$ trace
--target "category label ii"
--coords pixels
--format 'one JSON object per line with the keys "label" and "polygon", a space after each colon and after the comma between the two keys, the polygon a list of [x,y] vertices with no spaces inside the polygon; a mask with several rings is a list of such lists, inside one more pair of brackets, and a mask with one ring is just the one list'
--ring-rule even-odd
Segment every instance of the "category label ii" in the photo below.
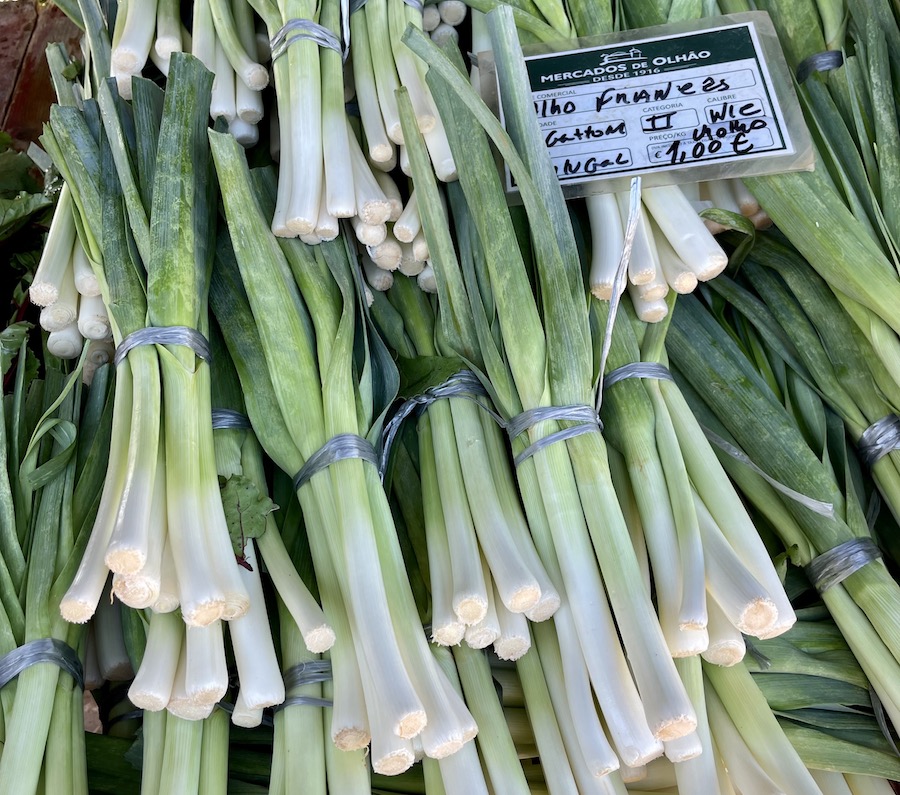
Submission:
{"label": "category label ii", "polygon": [[752,21],[688,33],[633,41],[623,44],[527,57],[526,62],[541,132],[561,183],[567,184],[710,164],[714,161],[752,159],[794,151]]}

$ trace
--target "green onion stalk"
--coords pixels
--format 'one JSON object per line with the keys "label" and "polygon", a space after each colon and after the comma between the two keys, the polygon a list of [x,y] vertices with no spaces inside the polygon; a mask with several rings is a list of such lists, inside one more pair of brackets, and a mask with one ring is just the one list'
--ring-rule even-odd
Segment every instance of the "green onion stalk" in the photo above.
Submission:
{"label": "green onion stalk", "polygon": [[[222,299],[241,304],[245,321],[236,323],[233,308],[226,316],[216,309],[243,388],[249,416],[264,448],[280,468],[292,475],[331,438],[344,433],[359,437],[379,433],[383,412],[397,390],[393,366],[379,340],[364,327],[355,347],[359,295],[343,238],[312,249],[297,241],[278,241],[267,228],[263,207],[268,201],[264,185],[258,200],[249,170],[233,139],[211,132],[213,146],[238,273],[222,274]],[[351,458],[338,461],[297,485],[324,610],[339,638],[342,628],[332,612],[345,611],[361,686],[344,686],[335,679],[334,694],[356,699],[348,708],[356,717],[352,726],[332,728],[333,739],[344,729],[361,745],[371,735],[373,769],[394,774],[409,768],[415,757],[412,740],[421,734],[423,751],[434,758],[454,753],[478,731],[466,708],[434,663],[423,634],[386,497],[375,467],[369,462]],[[331,664],[338,665],[336,646]]]}
{"label": "green onion stalk", "polygon": [[[439,108],[444,109],[451,146],[467,155],[458,159],[462,194],[471,216],[470,237],[483,270],[464,283],[456,255],[444,239],[447,222],[433,201],[430,221],[424,209],[431,191],[413,144],[413,129],[405,133],[425,230],[438,279],[439,300],[448,338],[475,334],[495,404],[507,418],[527,409],[552,405],[594,406],[588,307],[571,227],[554,172],[542,149],[527,93],[510,12],[500,9],[488,18],[506,102],[507,122],[526,157],[526,164],[472,89],[461,70],[415,31],[408,31],[407,42],[431,66],[428,77]],[[662,754],[662,742],[690,733],[696,726],[694,711],[668,652],[648,593],[643,589],[638,563],[612,486],[602,434],[593,431],[540,449],[520,465],[518,475],[536,547],[572,616],[571,629],[561,642],[569,649],[581,647],[592,683],[620,756],[631,765]],[[486,129],[514,174],[527,210],[541,303],[535,297],[482,127]],[[493,338],[478,282],[490,284],[491,309],[501,336]],[[543,422],[528,431],[528,442],[536,442],[567,423]],[[530,495],[540,495],[546,519],[539,524],[537,505],[527,507]],[[475,317],[462,332],[454,324],[467,313]],[[625,645],[635,678],[626,665],[621,643]],[[514,440],[516,454],[525,447],[525,439]]]}
{"label": "green onion stalk", "polygon": [[[3,401],[3,465],[0,483],[3,550],[0,568],[0,654],[5,655],[28,643],[50,639],[65,645],[78,667],[84,658],[85,627],[69,625],[59,615],[59,601],[72,579],[99,504],[104,460],[109,450],[111,382],[109,367],[100,369],[90,390],[81,384],[83,360],[71,367],[45,354],[43,379],[35,379],[25,344],[27,325],[18,323],[1,332],[4,375],[16,361],[10,392]],[[64,794],[88,791],[84,759],[83,692],[75,680],[52,660],[38,657],[0,690],[3,747],[0,756],[0,792],[35,793],[47,785]]]}

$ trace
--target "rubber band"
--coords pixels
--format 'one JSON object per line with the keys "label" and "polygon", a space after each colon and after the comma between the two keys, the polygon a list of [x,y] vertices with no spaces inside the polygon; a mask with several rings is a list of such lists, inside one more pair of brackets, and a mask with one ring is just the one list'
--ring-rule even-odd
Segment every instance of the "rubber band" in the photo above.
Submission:
{"label": "rubber band", "polygon": [[213,430],[235,429],[240,430],[247,430],[252,428],[249,418],[240,412],[234,410],[221,408],[214,408],[211,413]]}
{"label": "rubber band", "polygon": [[539,439],[527,447],[515,457],[514,462],[516,467],[535,454],[555,443],[591,432],[602,432],[603,426],[598,414],[593,407],[585,405],[573,405],[557,407],[539,407],[525,411],[510,420],[506,424],[506,429],[511,441],[538,423],[553,420],[574,422],[579,424],[561,430]]}
{"label": "rubber band", "polygon": [[814,72],[822,72],[832,70],[841,67],[844,62],[843,53],[839,50],[829,50],[811,55],[802,61],[797,68],[796,75],[798,83],[804,83]]}
{"label": "rubber band", "polygon": [[[272,62],[284,54],[291,44],[304,39],[311,40],[320,47],[330,49],[338,53],[345,61],[347,56],[347,49],[342,44],[339,38],[329,29],[309,19],[293,19],[286,22],[283,26],[270,41],[271,55]],[[295,34],[289,38],[289,34]]]}
{"label": "rubber band", "polygon": [[190,348],[198,358],[210,363],[212,359],[210,344],[206,337],[194,328],[181,326],[151,327],[136,330],[125,337],[117,347],[114,358],[114,366],[119,366],[125,359],[130,351],[137,347],[147,345],[180,345]]}
{"label": "rubber band", "polygon": [[297,696],[288,698],[280,704],[273,707],[273,712],[278,712],[290,706],[311,706],[327,708],[333,706],[333,701],[317,697],[305,696]]}
{"label": "rubber band", "polygon": [[668,368],[661,364],[653,362],[632,362],[616,369],[605,375],[604,385],[607,389],[620,381],[631,378],[675,381]]}
{"label": "rubber band", "polygon": [[900,450],[900,417],[892,413],[873,423],[862,433],[857,444],[858,451],[865,464],[871,467],[883,457],[895,450]]}
{"label": "rubber band", "polygon": [[404,4],[410,7],[414,10],[422,14],[424,7],[424,2],[421,0],[403,0]]}
{"label": "rubber band", "polygon": [[321,659],[316,659],[297,664],[286,671],[283,676],[285,687],[287,689],[328,681],[332,678],[332,668],[329,660]]}
{"label": "rubber band", "polygon": [[721,449],[731,457],[748,467],[761,477],[775,489],[799,504],[816,513],[827,518],[834,518],[834,507],[832,503],[814,499],[794,490],[770,476],[753,462],[745,453],[706,427],[701,426],[705,435],[710,442]]}
{"label": "rubber band", "polygon": [[477,398],[488,396],[488,393],[476,375],[468,370],[461,370],[440,384],[425,390],[421,393],[405,400],[384,428],[382,435],[379,469],[382,475],[386,472],[391,450],[402,425],[412,414],[421,414],[431,405],[439,400],[459,397],[471,400],[490,415],[503,428],[506,424],[504,419]]}
{"label": "rubber band", "polygon": [[36,664],[51,663],[57,666],[71,677],[80,690],[84,690],[84,678],[82,664],[75,650],[63,641],[53,638],[43,638],[28,642],[10,652],[0,659],[0,688],[4,687],[28,668]]}
{"label": "rubber band", "polygon": [[887,740],[895,755],[900,756],[900,752],[890,728],[890,722],[882,703],[873,686],[869,684],[869,693],[874,716],[879,727],[882,733]]}
{"label": "rubber band", "polygon": [[748,637],[744,636],[744,640],[746,651],[757,664],[762,672],[771,668],[771,660],[758,649]]}
{"label": "rubber band", "polygon": [[821,593],[839,584],[866,565],[882,557],[882,552],[870,537],[860,537],[848,540],[816,557],[805,566],[805,571],[812,585]]}
{"label": "rubber band", "polygon": [[355,458],[370,462],[378,469],[380,463],[378,455],[373,446],[365,438],[352,434],[339,434],[329,440],[309,458],[293,479],[294,488],[296,492],[309,481],[314,475],[339,461]]}
{"label": "rubber band", "polygon": [[[284,673],[285,688],[288,690],[307,685],[321,683],[332,679],[332,670],[330,661],[323,659],[314,659],[294,666]],[[290,697],[280,704],[274,707],[273,711],[278,712],[290,706],[305,706],[328,707],[334,706],[331,700],[310,696],[300,696]]]}

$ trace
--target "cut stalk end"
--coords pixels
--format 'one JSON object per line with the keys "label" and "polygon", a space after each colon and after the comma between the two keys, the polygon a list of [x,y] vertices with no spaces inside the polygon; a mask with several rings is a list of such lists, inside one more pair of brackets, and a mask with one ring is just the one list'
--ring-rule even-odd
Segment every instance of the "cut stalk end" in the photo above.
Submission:
{"label": "cut stalk end", "polygon": [[335,639],[334,629],[326,624],[311,630],[303,635],[304,643],[307,649],[313,653],[322,653],[328,650],[334,645]]}

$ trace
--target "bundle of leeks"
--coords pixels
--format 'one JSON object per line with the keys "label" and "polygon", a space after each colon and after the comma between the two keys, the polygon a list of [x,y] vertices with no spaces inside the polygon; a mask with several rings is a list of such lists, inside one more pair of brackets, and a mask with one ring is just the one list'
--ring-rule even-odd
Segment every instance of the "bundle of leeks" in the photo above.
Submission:
{"label": "bundle of leeks", "polygon": [[[894,724],[899,718],[896,699],[898,652],[897,625],[898,585],[888,571],[870,534],[858,465],[848,449],[842,421],[827,408],[813,389],[782,358],[783,349],[775,335],[767,339],[740,316],[731,320],[735,328],[725,328],[699,300],[691,297],[680,300],[667,336],[666,348],[686,399],[701,425],[750,458],[757,470],[718,450],[720,461],[758,514],[770,524],[795,564],[805,568]],[[798,495],[833,505],[833,515],[823,515]],[[788,497],[772,485],[774,481],[795,491]]]}
{"label": "bundle of leeks", "polygon": [[[463,366],[457,359],[439,357],[435,341],[435,316],[427,295],[405,276],[398,276],[384,299],[373,305],[373,312],[392,348],[401,355],[401,364],[428,366],[449,379],[433,386],[449,391],[447,398],[433,401],[418,418],[419,460],[431,599],[431,635],[434,642],[452,647],[464,640],[473,649],[491,646],[501,658],[515,660],[531,647],[526,618],[536,621],[547,620],[559,607],[559,597],[536,552],[518,496],[499,426],[486,412],[488,397],[479,398],[480,384],[467,373],[461,376],[453,370]],[[459,390],[452,396],[455,382]]]}
{"label": "bundle of leeks", "polygon": [[330,737],[340,750],[362,749],[370,743],[374,771],[398,774],[414,764],[417,743],[428,757],[441,758],[458,752],[478,731],[473,719],[434,660],[421,627],[374,454],[366,437],[378,437],[384,412],[396,393],[396,371],[382,342],[368,331],[361,309],[362,294],[344,237],[317,247],[273,236],[265,219],[275,195],[270,172],[251,172],[232,138],[210,132],[233,250],[221,249],[214,278],[212,303],[239,375],[250,420],[264,450],[293,479],[303,510],[322,605],[335,631],[336,644],[330,655],[335,689]]}
{"label": "bundle of leeks", "polygon": [[[503,90],[517,92],[505,102],[512,131],[525,161],[471,87],[459,67],[415,31],[408,32],[406,42],[431,65],[427,79],[446,120],[451,149],[464,155],[456,158],[461,182],[448,188],[459,247],[457,259],[436,184],[426,168],[423,144],[416,139],[404,95],[399,96],[420,210],[436,276],[439,300],[439,334],[450,350],[468,361],[484,362],[484,380],[505,422],[529,411],[513,433],[520,492],[537,551],[562,600],[552,622],[566,655],[565,699],[578,722],[569,752],[581,755],[580,769],[591,776],[609,773],[623,763],[636,766],[663,753],[663,743],[691,734],[696,726],[696,714],[666,646],[611,482],[607,454],[594,411],[590,324],[574,238],[559,187],[533,121],[509,11],[497,9],[494,44]],[[529,229],[518,239],[482,125],[511,168],[525,203]],[[600,727],[600,716],[590,705],[595,694],[612,738],[612,747]],[[535,297],[526,264],[532,257],[541,300]],[[601,777],[594,786],[612,786],[610,778]],[[565,427],[564,439],[554,434]]]}
{"label": "bundle of leeks", "polygon": [[0,640],[2,739],[0,754],[0,792],[30,794],[50,788],[57,793],[85,791],[82,663],[84,628],[70,625],[59,616],[59,603],[73,576],[97,511],[110,438],[112,373],[108,367],[99,370],[90,389],[81,384],[82,360],[72,367],[44,352],[43,377],[37,378],[37,364],[26,349],[27,324],[16,324],[0,332],[0,358],[4,375],[14,366],[10,393],[3,397],[0,448],[3,465],[0,474]]}

